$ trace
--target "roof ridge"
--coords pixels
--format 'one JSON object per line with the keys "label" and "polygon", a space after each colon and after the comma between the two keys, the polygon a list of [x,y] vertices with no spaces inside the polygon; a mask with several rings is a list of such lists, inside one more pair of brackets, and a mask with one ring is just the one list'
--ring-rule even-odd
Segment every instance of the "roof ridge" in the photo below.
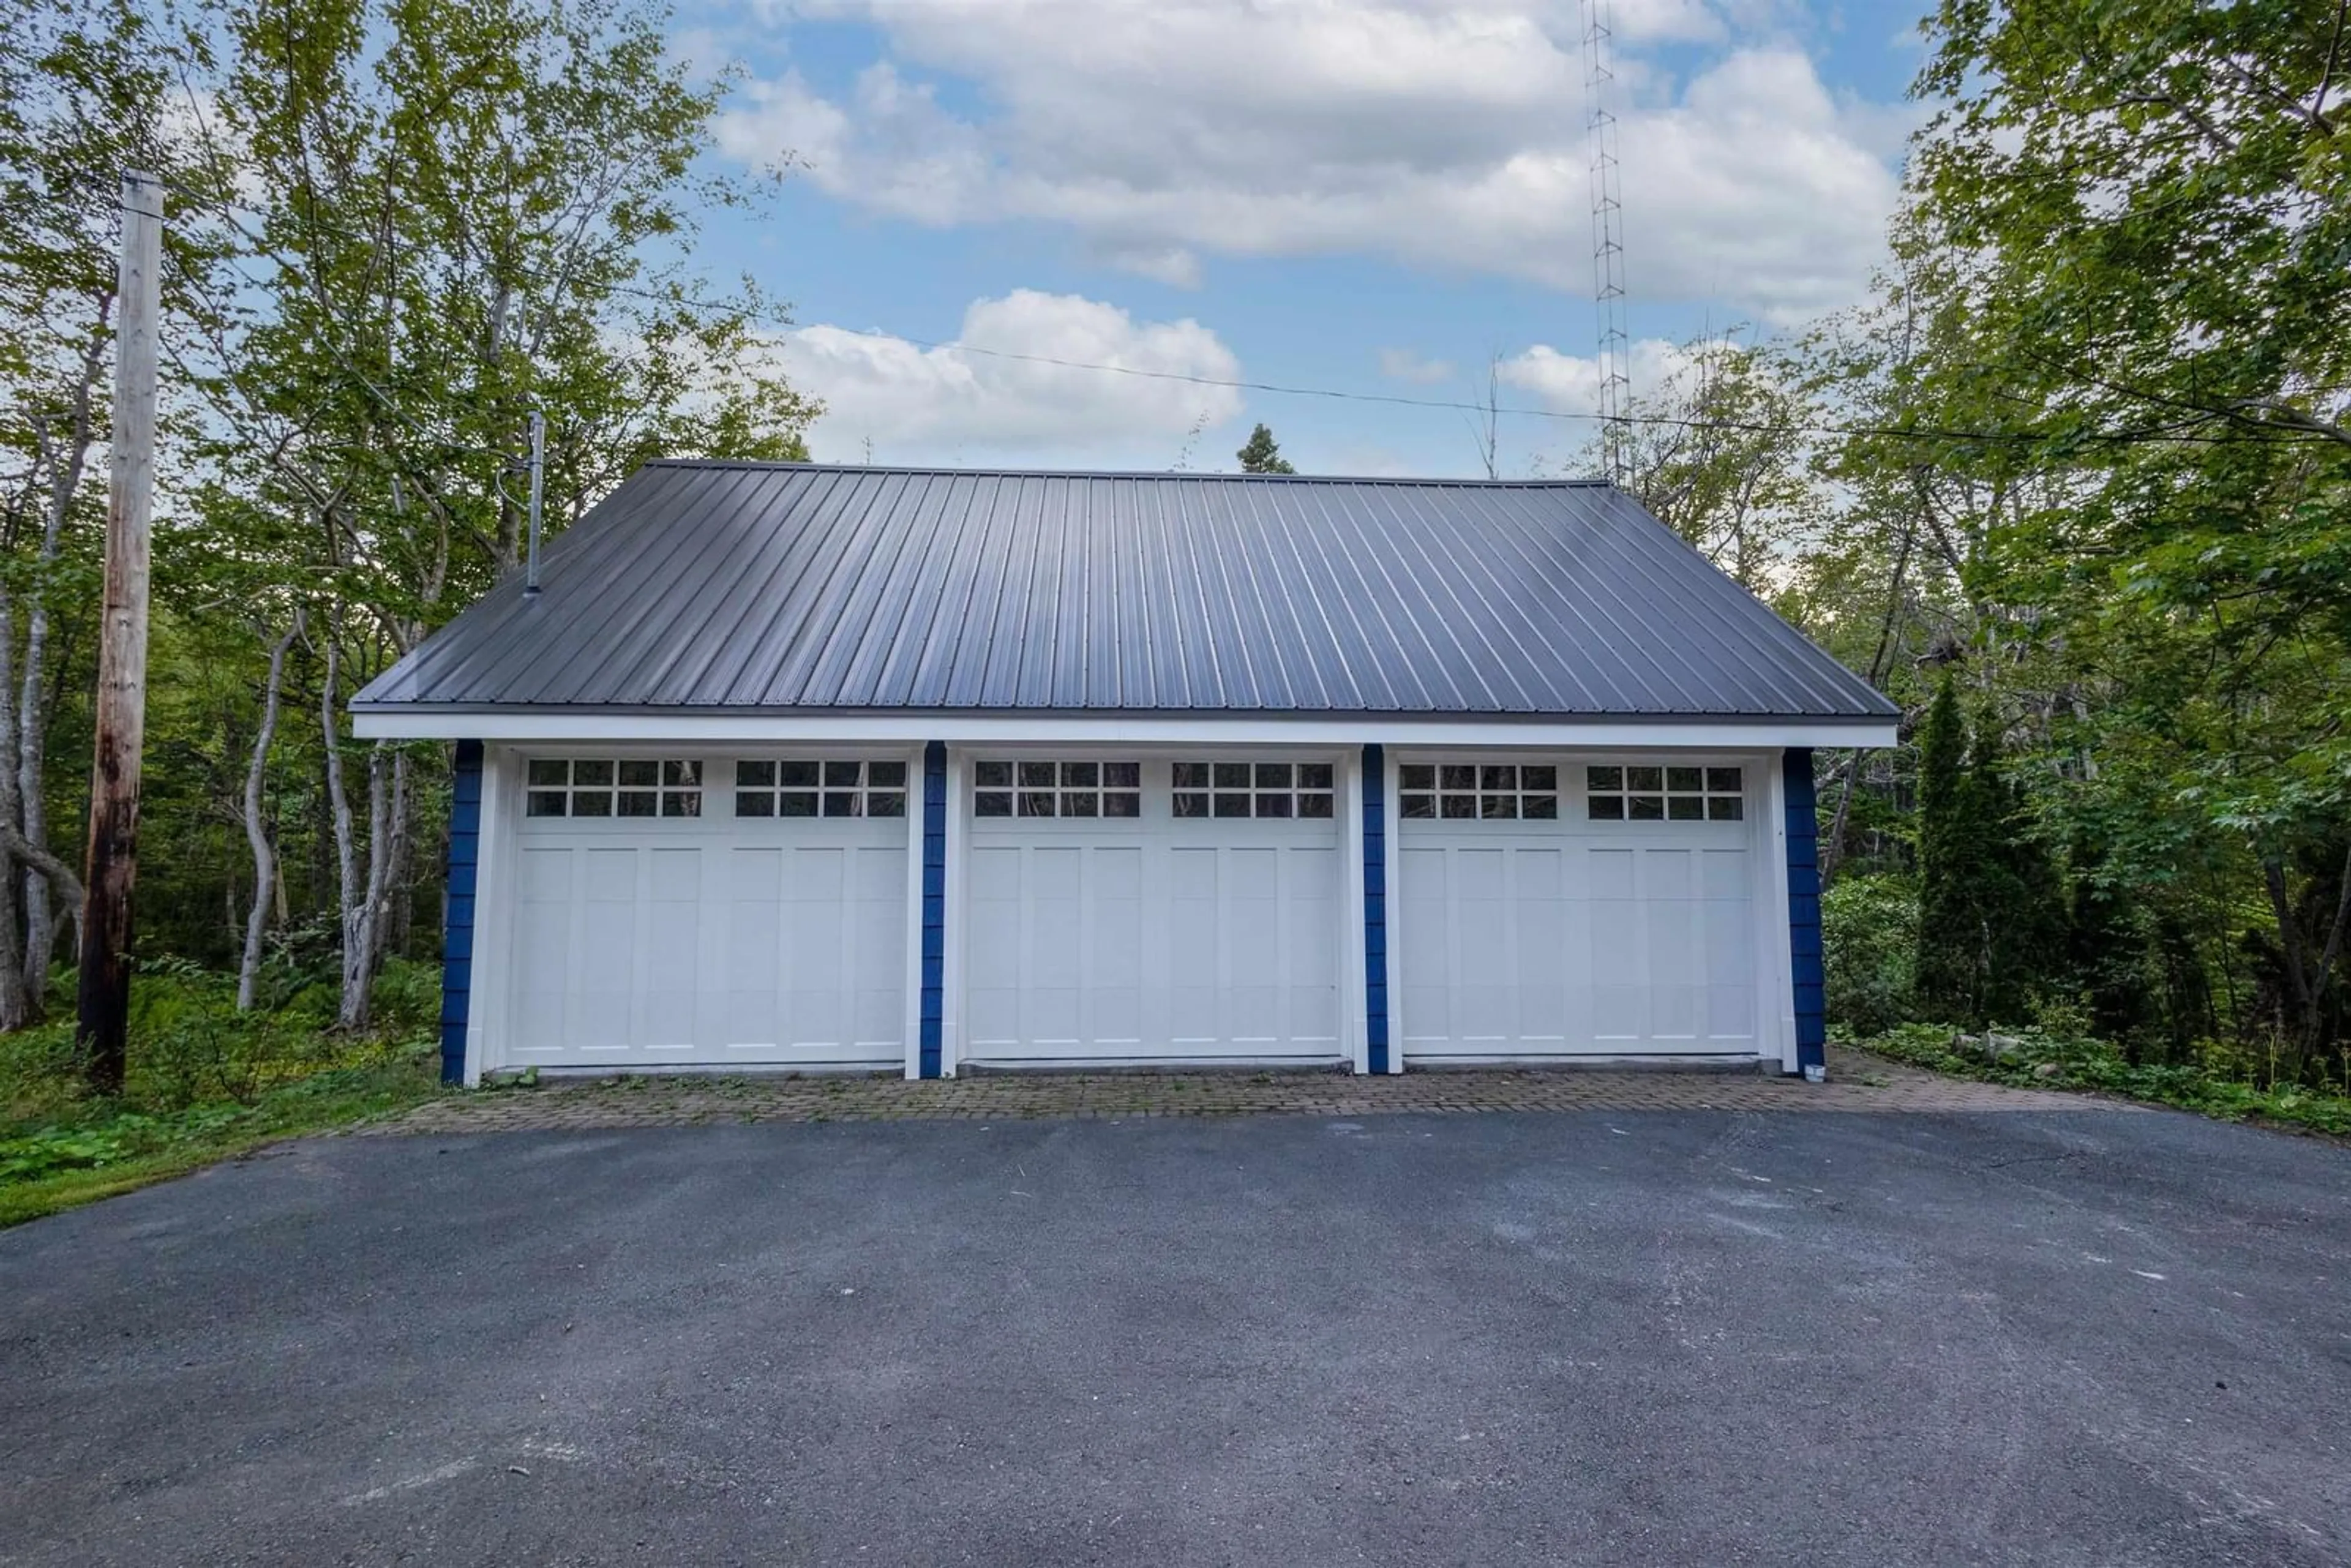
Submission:
{"label": "roof ridge", "polygon": [[831,464],[743,458],[663,457],[649,459],[643,466],[841,474],[889,474],[965,476],[1290,484],[1334,484],[1427,487],[1573,489],[1613,489],[1611,481],[1595,477],[1506,478],[1298,474],[1270,474],[1066,468],[1023,468],[998,465]]}

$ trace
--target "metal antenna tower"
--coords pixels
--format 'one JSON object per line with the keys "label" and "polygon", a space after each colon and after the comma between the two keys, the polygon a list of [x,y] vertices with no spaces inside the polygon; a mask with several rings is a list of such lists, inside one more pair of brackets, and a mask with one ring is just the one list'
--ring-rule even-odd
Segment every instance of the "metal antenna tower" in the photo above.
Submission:
{"label": "metal antenna tower", "polygon": [[1609,0],[1583,0],[1593,255],[1603,468],[1605,478],[1622,484],[1628,460],[1630,385],[1628,337],[1625,324],[1621,185],[1617,120],[1610,105],[1614,96],[1612,9]]}

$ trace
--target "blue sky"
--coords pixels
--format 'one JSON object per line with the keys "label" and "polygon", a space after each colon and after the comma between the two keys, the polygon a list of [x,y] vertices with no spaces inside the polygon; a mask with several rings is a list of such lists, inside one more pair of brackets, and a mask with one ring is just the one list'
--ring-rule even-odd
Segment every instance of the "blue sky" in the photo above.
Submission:
{"label": "blue sky", "polygon": [[[1476,398],[1498,359],[1504,403],[1570,413],[1591,409],[1596,385],[1581,14],[1577,0],[705,0],[677,11],[675,48],[700,69],[730,64],[744,74],[720,125],[719,161],[743,170],[789,162],[794,172],[768,210],[712,221],[696,259],[719,277],[747,271],[794,307],[783,350],[795,379],[831,405],[812,441],[824,460],[1226,468],[1252,422],[1265,420],[1305,472],[1464,474],[1480,471],[1476,440],[1463,413],[1061,370],[953,346],[1391,397]],[[1759,0],[1613,0],[1634,377],[1667,374],[1672,343],[1739,323],[1782,331],[1862,297],[1896,193],[1903,139],[1924,113],[1905,96],[1921,57],[1912,5],[1805,6]],[[1585,421],[1506,417],[1500,437],[1506,474],[1573,470],[1590,434]]]}

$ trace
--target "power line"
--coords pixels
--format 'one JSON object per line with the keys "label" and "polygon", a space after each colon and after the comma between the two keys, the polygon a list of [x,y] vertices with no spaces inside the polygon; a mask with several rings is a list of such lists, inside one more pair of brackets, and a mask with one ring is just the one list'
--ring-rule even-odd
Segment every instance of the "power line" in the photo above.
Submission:
{"label": "power line", "polygon": [[[824,325],[817,329],[907,344],[915,349],[1209,388],[1386,406],[1600,424],[1616,426],[1784,435],[1795,434],[2014,446],[2043,444],[2058,438],[2041,432],[1798,421],[1746,421],[1716,417],[1696,418],[1634,412],[1620,402],[1614,411],[1583,412],[1301,385],[1206,375],[986,348],[963,342],[925,340],[881,329]],[[2064,439],[2083,445],[2117,445],[2161,442],[2191,444],[2227,444],[2233,437],[2197,434],[2194,426],[2221,422],[2246,428],[2222,411],[2196,410],[2190,417],[2162,424],[2100,433],[2069,434]],[[692,310],[742,311],[741,305],[620,283],[605,283],[604,291]],[[225,208],[214,207],[215,215],[264,256],[284,267],[292,264]],[[373,244],[376,238],[308,214],[301,222],[348,240]],[[552,281],[533,268],[506,261],[492,267],[527,281]],[[2263,437],[2276,440],[2321,439],[2307,433],[2262,427]],[[192,199],[200,193],[168,181],[164,183]],[[331,344],[330,350],[355,375],[361,375]],[[1600,367],[1605,394],[1609,366],[1604,356]],[[389,404],[389,399],[371,384],[368,389]],[[247,283],[266,287],[247,273]]]}
{"label": "power line", "polygon": [[[1940,427],[1752,421],[1624,413],[1615,414],[1512,405],[1493,406],[1475,402],[1369,392],[1217,377],[989,349],[963,343],[926,340],[882,329],[826,326],[819,329],[904,343],[914,348],[1222,389],[1426,409],[1500,414],[1563,422],[1605,423],[1613,420],[1652,427],[1787,434],[1792,434],[1924,440],[1949,443],[2025,444],[2047,442],[2052,437],[2032,432],[1959,430]],[[2186,434],[2184,425],[2224,419],[2222,413],[2199,411],[2198,418],[2170,426],[2155,426],[2079,437],[2091,444],[2168,440],[2218,444],[2226,438]]]}

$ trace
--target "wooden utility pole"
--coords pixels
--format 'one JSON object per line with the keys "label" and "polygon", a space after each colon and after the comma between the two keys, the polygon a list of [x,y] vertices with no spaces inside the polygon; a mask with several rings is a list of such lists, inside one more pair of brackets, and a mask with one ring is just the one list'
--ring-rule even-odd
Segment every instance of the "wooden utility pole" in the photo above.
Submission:
{"label": "wooden utility pole", "polygon": [[93,1092],[120,1093],[126,1068],[131,933],[148,632],[150,539],[157,415],[162,185],[152,174],[131,172],[122,176],[122,230],[103,599],[78,1001],[78,1042]]}

